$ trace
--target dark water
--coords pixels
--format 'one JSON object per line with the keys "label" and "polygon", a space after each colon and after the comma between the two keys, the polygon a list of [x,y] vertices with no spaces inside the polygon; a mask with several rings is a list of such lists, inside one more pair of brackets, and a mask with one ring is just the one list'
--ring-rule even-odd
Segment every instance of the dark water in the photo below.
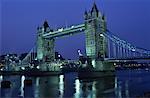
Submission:
{"label": "dark water", "polygon": [[[9,80],[13,83],[11,88],[0,88],[0,98],[13,98],[11,97],[20,98],[59,98],[57,97],[64,98],[69,97],[69,98],[73,97],[74,98],[84,98],[82,97],[89,98],[107,98],[105,97],[126,98],[132,97],[144,96],[145,93],[150,92],[150,71],[138,70],[124,70],[120,71],[116,71],[116,77],[109,77],[101,78],[93,80],[79,80],[77,77],[77,73],[70,73],[63,75],[58,76],[34,77],[14,76],[1,76],[0,81],[5,80]],[[25,79],[32,79],[32,85],[25,85],[24,82]]]}

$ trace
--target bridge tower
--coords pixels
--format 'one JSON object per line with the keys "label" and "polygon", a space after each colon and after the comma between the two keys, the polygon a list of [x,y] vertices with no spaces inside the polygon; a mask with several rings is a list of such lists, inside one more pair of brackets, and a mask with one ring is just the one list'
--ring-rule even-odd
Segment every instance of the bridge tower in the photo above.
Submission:
{"label": "bridge tower", "polygon": [[54,38],[44,38],[42,35],[45,33],[52,32],[52,31],[49,26],[47,22],[48,21],[45,21],[42,27],[38,28],[37,44],[37,59],[41,61],[47,62],[48,60],[48,62],[53,61],[55,57],[54,44],[55,41]]}
{"label": "bridge tower", "polygon": [[106,39],[103,35],[104,32],[105,34],[106,28],[106,23],[105,16],[100,13],[95,3],[94,3],[91,11],[87,12],[86,10],[84,15],[85,23],[85,28],[86,44],[86,55],[93,59],[102,59],[106,57],[107,57],[108,52],[107,54],[106,50],[107,52],[107,43]]}

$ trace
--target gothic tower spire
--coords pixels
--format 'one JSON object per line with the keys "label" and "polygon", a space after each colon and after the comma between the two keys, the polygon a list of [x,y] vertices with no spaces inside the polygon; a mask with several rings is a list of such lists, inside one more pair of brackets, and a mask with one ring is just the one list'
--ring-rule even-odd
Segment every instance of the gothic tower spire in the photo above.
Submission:
{"label": "gothic tower spire", "polygon": [[99,11],[95,2],[94,1],[91,11],[91,15],[94,17],[98,17],[99,15]]}
{"label": "gothic tower spire", "polygon": [[46,32],[46,31],[49,26],[47,21],[45,20],[43,25],[44,29],[44,32]]}

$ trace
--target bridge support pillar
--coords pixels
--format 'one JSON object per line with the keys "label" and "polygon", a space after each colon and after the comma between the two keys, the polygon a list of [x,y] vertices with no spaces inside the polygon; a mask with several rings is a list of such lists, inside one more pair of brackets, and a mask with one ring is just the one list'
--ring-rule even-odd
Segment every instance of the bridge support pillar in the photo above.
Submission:
{"label": "bridge support pillar", "polygon": [[42,35],[44,32],[43,28],[38,28],[37,42],[36,45],[37,43],[37,60],[42,61],[43,59],[44,53],[43,55],[44,47],[43,49],[44,37],[43,39]]}
{"label": "bridge support pillar", "polygon": [[50,39],[44,39],[44,52],[43,50],[44,54],[44,61],[49,62],[54,61],[55,57],[54,44],[55,40],[52,38]]}
{"label": "bridge support pillar", "polygon": [[39,61],[50,62],[54,60],[55,58],[54,43],[55,42],[54,38],[44,38],[43,35],[45,33],[50,32],[50,29],[47,22],[45,21],[43,25],[43,27],[39,28],[38,29],[37,44],[37,58]]}
{"label": "bridge support pillar", "polygon": [[40,61],[45,61],[43,62],[47,61],[45,62],[50,62],[54,60],[55,58],[54,44],[55,40],[53,39],[45,39],[41,37],[38,37],[37,46],[37,59]]}
{"label": "bridge support pillar", "polygon": [[96,64],[92,66],[94,67],[96,71],[114,71],[115,69],[114,65],[113,64],[115,63],[112,63],[105,61],[96,60],[95,63]]}
{"label": "bridge support pillar", "polygon": [[105,36],[104,37],[104,33],[106,33],[106,22],[105,17],[103,14],[102,16],[100,12],[99,12],[97,7],[96,4],[94,4],[91,11],[89,13],[85,12],[84,19],[85,17],[85,29],[86,45],[86,55],[91,58],[94,59],[100,58],[103,59],[107,57],[108,57],[107,44],[107,40]]}

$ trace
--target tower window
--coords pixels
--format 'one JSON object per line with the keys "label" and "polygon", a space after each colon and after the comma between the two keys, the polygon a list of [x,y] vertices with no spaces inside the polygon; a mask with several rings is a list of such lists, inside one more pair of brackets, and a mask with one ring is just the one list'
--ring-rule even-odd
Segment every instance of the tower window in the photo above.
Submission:
{"label": "tower window", "polygon": [[94,44],[94,41],[92,39],[91,44]]}
{"label": "tower window", "polygon": [[49,42],[47,44],[49,47]]}

